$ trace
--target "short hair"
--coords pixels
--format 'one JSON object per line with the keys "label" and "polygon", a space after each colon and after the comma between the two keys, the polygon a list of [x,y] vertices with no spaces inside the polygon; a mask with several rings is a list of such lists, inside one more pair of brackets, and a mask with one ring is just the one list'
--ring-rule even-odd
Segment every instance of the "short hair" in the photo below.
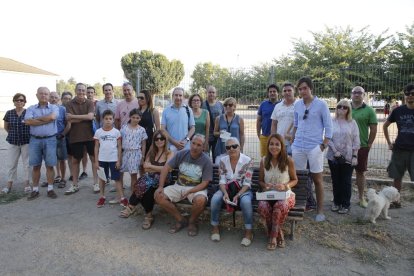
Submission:
{"label": "short hair", "polygon": [[153,104],[152,96],[149,90],[145,89],[144,89],[139,92],[140,93],[144,94],[147,102],[147,104],[150,110],[153,109],[154,105]]}
{"label": "short hair", "polygon": [[232,97],[230,97],[226,98],[223,102],[223,106],[225,104],[232,103],[237,104],[237,103],[236,99]]}
{"label": "short hair", "polygon": [[61,99],[65,98],[64,97],[68,95],[72,98],[73,98],[73,94],[71,92],[67,91],[63,92],[61,95]]}
{"label": "short hair", "polygon": [[108,109],[104,111],[102,115],[102,118],[105,118],[105,116],[110,116],[114,117],[114,112],[112,110]]}
{"label": "short hair", "polygon": [[414,84],[412,83],[409,84],[405,87],[404,92],[405,93],[409,92],[414,89]]}
{"label": "short hair", "polygon": [[203,101],[203,99],[201,95],[197,93],[193,94],[192,94],[189,99],[188,103],[191,108],[192,108],[192,102],[193,98],[197,96],[198,97],[200,98],[200,103],[204,102]]}
{"label": "short hair", "polygon": [[313,90],[313,83],[310,77],[304,76],[306,77],[301,77],[298,82],[297,85],[298,88],[302,83],[306,83],[307,85],[310,89],[311,90]]}
{"label": "short hair", "polygon": [[82,86],[80,85],[85,86],[86,89],[87,86],[83,83],[77,83],[75,86],[75,92],[78,88],[78,86]]}
{"label": "short hair", "polygon": [[184,88],[180,87],[175,87],[172,92],[172,94],[173,96],[175,92],[179,90],[181,90],[184,96],[185,90],[184,92]]}
{"label": "short hair", "polygon": [[232,137],[228,138],[225,144],[226,146],[228,142],[232,140],[233,141],[238,145],[240,146],[240,142],[238,138],[236,137]]}
{"label": "short hair", "polygon": [[93,86],[89,86],[86,88],[87,90],[91,89],[95,92],[96,92],[95,88]]}
{"label": "short hair", "polygon": [[282,86],[282,91],[283,89],[284,88],[288,86],[292,87],[294,90],[295,86],[290,82],[285,82]]}
{"label": "short hair", "polygon": [[209,90],[214,90],[217,94],[217,88],[216,90],[215,86],[211,85],[208,85],[206,89],[207,93]]}
{"label": "short hair", "polygon": [[357,89],[362,91],[362,93],[365,93],[365,89],[363,87],[359,86],[355,86],[352,90],[353,93],[355,89],[356,90]]}
{"label": "short hair", "polygon": [[103,92],[106,86],[110,86],[112,89],[113,91],[113,85],[110,83],[106,83],[102,85],[102,88]]}
{"label": "short hair", "polygon": [[16,93],[13,97],[13,102],[17,100],[19,97],[23,97],[24,99],[25,104],[26,102],[26,96],[24,94],[20,93]]}
{"label": "short hair", "polygon": [[139,109],[135,108],[131,110],[129,114],[129,117],[132,117],[134,115],[140,115],[138,116],[142,117],[142,113]]}
{"label": "short hair", "polygon": [[206,139],[205,135],[197,133],[190,139],[193,140],[196,138],[200,138],[201,139],[203,144],[205,143]]}
{"label": "short hair", "polygon": [[268,93],[271,88],[275,88],[277,92],[281,92],[280,91],[279,87],[275,84],[271,84],[267,87],[267,91]]}
{"label": "short hair", "polygon": [[[352,121],[352,108],[350,102],[348,100],[342,99],[344,100],[340,100],[337,104],[337,106],[340,105],[346,106],[348,107],[348,111],[346,115],[346,121]],[[337,109],[336,107],[335,113],[335,117],[337,117]]]}
{"label": "short hair", "polygon": [[124,82],[122,86],[122,87],[129,86],[132,88],[133,88],[133,85],[129,82]]}

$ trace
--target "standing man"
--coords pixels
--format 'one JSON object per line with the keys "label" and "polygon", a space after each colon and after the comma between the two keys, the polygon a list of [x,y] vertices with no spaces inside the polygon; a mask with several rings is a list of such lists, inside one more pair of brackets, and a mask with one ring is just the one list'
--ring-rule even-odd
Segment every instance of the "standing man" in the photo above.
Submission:
{"label": "standing man", "polygon": [[96,97],[96,91],[94,87],[90,86],[88,86],[87,89],[86,95],[88,100],[89,100],[93,103],[94,107],[95,108],[98,101],[95,97]]}
{"label": "standing man", "polygon": [[166,130],[168,134],[168,138],[170,145],[170,150],[175,152],[184,149],[190,149],[190,139],[195,131],[195,125],[194,116],[191,108],[183,104],[184,89],[180,87],[175,87],[172,93],[174,103],[163,111],[162,116],[161,125],[161,129]]}
{"label": "standing man", "polygon": [[219,138],[214,136],[215,118],[222,114],[224,114],[224,109],[223,104],[219,101],[217,99],[217,91],[215,87],[211,85],[209,85],[206,90],[207,94],[207,98],[205,102],[203,102],[202,107],[204,109],[208,110],[210,115],[210,124],[209,137],[207,137],[209,142],[209,151],[211,151],[212,160],[214,161],[216,157],[214,154],[214,150],[218,139]]}
{"label": "standing man", "polygon": [[303,77],[298,81],[297,88],[302,99],[296,102],[294,106],[294,125],[293,134],[292,155],[297,170],[305,170],[308,162],[312,178],[315,184],[316,197],[317,201],[317,214],[315,218],[315,222],[320,222],[325,220],[325,216],[323,213],[323,201],[324,197],[322,171],[323,172],[324,155],[323,153],[327,146],[329,141],[332,137],[332,121],[327,103],[312,95],[313,83],[309,77]]}
{"label": "standing man", "polygon": [[102,88],[104,95],[104,99],[96,103],[95,112],[96,120],[100,128],[101,127],[103,126],[103,119],[102,115],[105,110],[110,110],[115,114],[118,101],[114,99],[114,95],[113,86],[111,83],[107,83],[102,86]]}
{"label": "standing man", "polygon": [[[405,105],[402,105],[394,109],[383,126],[384,135],[390,150],[392,150],[392,157],[388,169],[389,177],[393,178],[394,182],[394,186],[399,192],[401,191],[402,179],[406,170],[409,172],[411,181],[414,181],[414,84],[409,84],[404,88]],[[389,125],[394,122],[397,124],[398,132],[395,142],[391,143],[389,136],[388,129]],[[394,202],[393,205],[396,208],[401,208],[401,202]]]}
{"label": "standing man", "polygon": [[47,196],[51,198],[56,198],[57,196],[53,189],[54,173],[54,167],[57,163],[56,148],[57,119],[59,114],[59,108],[55,105],[49,103],[50,90],[46,87],[39,87],[36,95],[39,103],[28,108],[25,115],[25,124],[30,126],[29,159],[29,166],[33,167],[32,177],[33,189],[27,200],[33,200],[39,196],[39,180],[40,180],[42,160],[45,160],[47,183],[48,183],[47,188],[48,189]]}
{"label": "standing man", "polygon": [[275,107],[278,102],[278,96],[279,88],[276,84],[272,84],[267,87],[268,100],[263,101],[260,105],[257,113],[256,128],[258,139],[259,137],[260,145],[261,157],[265,156],[267,151],[267,142],[270,135],[271,130],[272,122],[271,116]]}
{"label": "standing man", "polygon": [[364,197],[365,179],[365,171],[367,171],[367,167],[368,155],[371,147],[375,139],[377,131],[377,125],[378,123],[375,111],[369,106],[364,103],[365,91],[361,86],[357,86],[352,89],[351,96],[352,116],[358,125],[360,138],[360,148],[358,151],[358,163],[355,168],[356,174],[356,184],[358,188],[359,200],[359,205],[364,208],[368,207],[367,206],[367,202]]}
{"label": "standing man", "polygon": [[271,126],[271,134],[280,134],[284,139],[285,144],[288,155],[292,155],[291,146],[291,142],[293,126],[294,116],[294,105],[295,101],[294,92],[294,88],[293,84],[289,83],[285,83],[282,87],[283,99],[280,103],[276,104],[276,105],[271,116],[272,123]]}
{"label": "standing man", "polygon": [[66,116],[67,120],[70,125],[69,139],[71,152],[73,157],[72,160],[72,168],[73,184],[65,193],[65,195],[69,195],[79,191],[78,180],[79,182],[79,168],[84,152],[85,147],[91,161],[93,175],[94,177],[94,190],[99,187],[94,159],[94,145],[92,125],[92,121],[94,118],[94,109],[93,102],[87,99],[86,98],[86,85],[82,83],[77,83],[75,89],[76,97],[68,103],[66,108],[67,112]]}
{"label": "standing man", "polygon": [[[205,141],[205,137],[200,134],[195,134],[191,141],[191,148],[177,152],[174,156],[162,169],[158,188],[155,192],[155,200],[160,206],[175,218],[176,222],[171,228],[169,232],[172,234],[177,232],[188,225],[188,236],[195,236],[198,234],[197,221],[199,216],[203,211],[207,202],[207,188],[208,184],[212,179],[213,170],[212,163],[207,154],[203,152]],[[185,219],[174,204],[174,203],[187,199],[193,204],[189,221]],[[164,188],[168,172],[176,168],[179,170],[177,180],[175,184]]]}
{"label": "standing man", "polygon": [[123,90],[124,100],[117,103],[117,105],[115,113],[115,127],[119,130],[120,130],[122,126],[128,123],[130,111],[135,108],[138,108],[138,101],[135,95],[132,84],[128,82],[127,82],[123,84]]}

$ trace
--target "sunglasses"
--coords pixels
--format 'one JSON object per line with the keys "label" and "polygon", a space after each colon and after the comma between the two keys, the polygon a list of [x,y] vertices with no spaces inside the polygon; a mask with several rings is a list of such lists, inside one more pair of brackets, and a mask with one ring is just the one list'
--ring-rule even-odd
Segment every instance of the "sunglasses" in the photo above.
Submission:
{"label": "sunglasses", "polygon": [[406,95],[404,96],[414,96],[414,92],[412,91],[408,92],[403,93]]}
{"label": "sunglasses", "polygon": [[138,96],[137,99],[140,100],[144,100],[146,98],[142,96]]}
{"label": "sunglasses", "polygon": [[236,144],[232,144],[234,145],[225,146],[226,150],[230,150],[231,148],[236,149],[240,146]]}
{"label": "sunglasses", "polygon": [[307,118],[309,111],[307,108],[304,113],[303,120],[307,119]]}
{"label": "sunglasses", "polygon": [[225,107],[233,107],[233,104],[231,103],[227,104],[222,105]]}
{"label": "sunglasses", "polygon": [[338,105],[337,108],[338,109],[348,110],[350,108],[348,106],[340,105]]}
{"label": "sunglasses", "polygon": [[153,140],[156,141],[164,141],[167,139],[164,137],[157,137]]}
{"label": "sunglasses", "polygon": [[23,99],[16,99],[15,102],[25,102],[25,100]]}

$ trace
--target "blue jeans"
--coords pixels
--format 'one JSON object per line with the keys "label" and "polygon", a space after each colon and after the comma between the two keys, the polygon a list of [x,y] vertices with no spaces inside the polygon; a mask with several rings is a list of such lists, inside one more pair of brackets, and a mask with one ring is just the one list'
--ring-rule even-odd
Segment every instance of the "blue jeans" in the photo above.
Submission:
{"label": "blue jeans", "polygon": [[57,162],[56,145],[56,137],[55,136],[47,138],[41,139],[30,137],[29,148],[29,166],[42,166],[42,160],[44,160],[46,166],[56,166]]}
{"label": "blue jeans", "polygon": [[[245,229],[251,230],[253,225],[253,216],[252,199],[253,195],[250,190],[241,195],[240,199],[238,204],[241,208],[244,220]],[[219,189],[213,196],[211,200],[211,226],[215,226],[219,225],[219,218],[221,209],[224,202],[223,199],[224,193]]]}

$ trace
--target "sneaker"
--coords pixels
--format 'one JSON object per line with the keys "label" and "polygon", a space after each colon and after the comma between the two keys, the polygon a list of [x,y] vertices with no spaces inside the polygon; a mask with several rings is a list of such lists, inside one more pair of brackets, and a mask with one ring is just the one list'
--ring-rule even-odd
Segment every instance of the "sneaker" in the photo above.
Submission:
{"label": "sneaker", "polygon": [[105,204],[106,199],[103,197],[99,198],[99,199],[96,205],[99,209],[100,208],[103,207]]}
{"label": "sneaker", "polygon": [[120,200],[120,205],[125,208],[128,206],[128,199],[126,198],[124,198]]}
{"label": "sneaker", "polygon": [[93,185],[93,189],[94,193],[98,193],[100,190],[100,188],[99,183],[98,185],[97,183]]}
{"label": "sneaker", "polygon": [[326,218],[324,214],[317,214],[315,218],[315,221],[318,222],[322,222],[326,220]]}
{"label": "sneaker", "polygon": [[4,187],[6,188],[3,188],[1,192],[2,194],[6,194],[10,193],[10,189],[8,187]]}
{"label": "sneaker", "polygon": [[361,200],[359,203],[360,207],[365,208],[366,208],[368,204],[365,199]]}
{"label": "sneaker", "polygon": [[24,188],[24,193],[26,194],[30,194],[32,192],[32,188],[29,186],[28,186]]}
{"label": "sneaker", "polygon": [[117,199],[112,199],[111,201],[110,199],[108,203],[111,204],[120,204],[120,201]]}
{"label": "sneaker", "polygon": [[305,212],[310,212],[316,210],[316,206],[310,205],[311,206],[306,206],[305,208]]}
{"label": "sneaker", "polygon": [[345,207],[341,207],[338,211],[339,214],[347,214],[349,211],[349,209]]}
{"label": "sneaker", "polygon": [[87,173],[84,172],[83,171],[79,177],[79,181],[80,180],[84,179],[88,177]]}
{"label": "sneaker", "polygon": [[57,196],[55,192],[53,191],[55,190],[51,190],[47,192],[47,196],[53,199],[57,198]]}
{"label": "sneaker", "polygon": [[38,196],[39,198],[39,192],[37,191],[32,191],[28,197],[27,196],[27,200],[33,200],[37,198]]}
{"label": "sneaker", "polygon": [[79,187],[75,186],[72,185],[64,194],[66,195],[70,195],[75,193],[79,191]]}
{"label": "sneaker", "polygon": [[341,208],[337,205],[333,204],[331,207],[331,211],[336,212],[338,212],[340,209]]}

